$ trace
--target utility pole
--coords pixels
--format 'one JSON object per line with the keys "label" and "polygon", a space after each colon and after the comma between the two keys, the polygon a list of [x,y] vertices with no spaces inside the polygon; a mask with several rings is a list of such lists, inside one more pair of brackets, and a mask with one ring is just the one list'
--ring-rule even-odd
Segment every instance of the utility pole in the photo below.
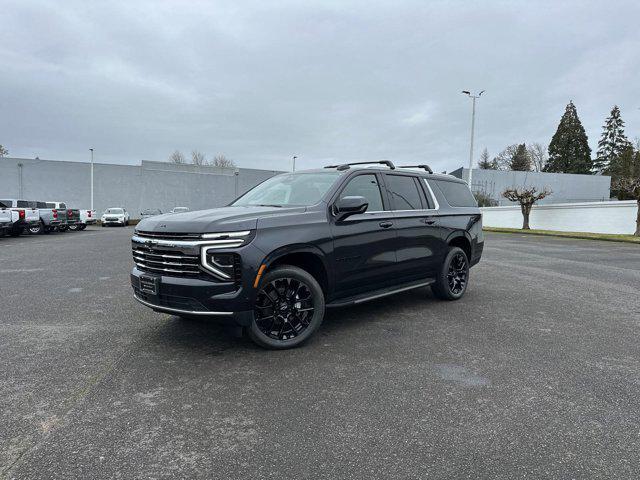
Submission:
{"label": "utility pole", "polygon": [[296,166],[296,160],[298,157],[294,155],[293,158],[293,170],[291,171],[295,172]]}
{"label": "utility pole", "polygon": [[472,186],[473,153],[474,149],[475,118],[476,106],[476,100],[481,97],[485,90],[480,91],[477,95],[474,95],[469,91],[462,91],[462,93],[467,95],[467,96],[472,99],[472,109],[471,132],[470,145],[469,164],[469,168],[468,183],[470,190]]}
{"label": "utility pole", "polygon": [[93,212],[94,208],[94,149],[90,148],[91,155],[90,174],[90,208]]}

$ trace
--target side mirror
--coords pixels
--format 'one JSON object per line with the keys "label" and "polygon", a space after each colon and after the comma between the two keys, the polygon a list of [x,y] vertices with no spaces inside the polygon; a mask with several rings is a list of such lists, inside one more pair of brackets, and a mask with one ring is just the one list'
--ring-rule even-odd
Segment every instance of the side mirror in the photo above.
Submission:
{"label": "side mirror", "polygon": [[334,213],[338,220],[342,220],[351,215],[363,213],[368,209],[368,201],[363,196],[347,196],[338,200],[334,205]]}

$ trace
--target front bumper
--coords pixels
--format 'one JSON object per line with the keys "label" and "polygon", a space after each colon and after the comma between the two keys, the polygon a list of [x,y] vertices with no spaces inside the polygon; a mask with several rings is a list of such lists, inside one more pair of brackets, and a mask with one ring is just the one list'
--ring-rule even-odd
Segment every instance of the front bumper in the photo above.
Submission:
{"label": "front bumper", "polygon": [[[177,277],[144,272],[134,267],[130,276],[135,300],[155,311],[169,314],[210,318],[233,323],[247,327],[253,319],[252,304],[247,298],[242,287],[237,289],[228,283],[220,283],[194,278]],[[149,291],[149,282],[155,283],[154,291]],[[141,283],[141,277],[144,277],[145,289]]]}

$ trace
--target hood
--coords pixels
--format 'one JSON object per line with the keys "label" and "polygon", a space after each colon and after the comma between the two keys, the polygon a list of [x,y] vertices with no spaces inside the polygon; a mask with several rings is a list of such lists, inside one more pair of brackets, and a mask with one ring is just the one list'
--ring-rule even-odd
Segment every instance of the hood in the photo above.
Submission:
{"label": "hood", "polygon": [[248,206],[235,206],[173,214],[171,213],[158,215],[141,220],[137,227],[138,231],[182,233],[209,233],[248,230],[255,229],[259,218],[267,216],[293,212],[304,212],[306,207],[270,207]]}

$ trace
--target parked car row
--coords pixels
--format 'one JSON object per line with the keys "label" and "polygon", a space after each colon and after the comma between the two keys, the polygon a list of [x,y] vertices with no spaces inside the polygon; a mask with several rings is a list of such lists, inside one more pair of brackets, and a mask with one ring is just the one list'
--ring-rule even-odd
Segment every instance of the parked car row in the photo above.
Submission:
{"label": "parked car row", "polygon": [[23,233],[38,234],[46,234],[54,231],[63,232],[70,230],[84,230],[86,226],[97,222],[95,211],[91,210],[83,210],[68,208],[65,202],[53,201],[46,202],[17,199],[0,199],[0,235],[8,235],[16,237]]}

